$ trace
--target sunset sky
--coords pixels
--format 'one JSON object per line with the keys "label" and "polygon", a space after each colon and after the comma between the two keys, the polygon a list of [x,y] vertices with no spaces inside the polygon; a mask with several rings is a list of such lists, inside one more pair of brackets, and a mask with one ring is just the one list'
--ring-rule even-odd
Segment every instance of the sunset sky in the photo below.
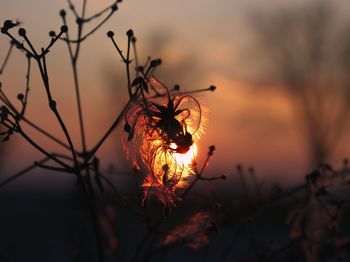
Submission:
{"label": "sunset sky", "polygon": [[[148,55],[162,58],[163,63],[158,76],[168,85],[180,84],[184,90],[209,87],[213,83],[218,89],[213,93],[201,93],[199,98],[208,110],[208,124],[206,132],[199,144],[199,162],[203,161],[209,145],[216,144],[217,151],[208,169],[208,173],[221,175],[222,173],[233,174],[236,165],[255,166],[259,179],[281,183],[300,181],[309,170],[309,157],[302,130],[295,117],[293,105],[282,86],[271,84],[261,77],[262,58],[250,49],[254,37],[250,17],[262,13],[303,4],[306,1],[274,0],[229,0],[173,1],[151,0],[125,0],[119,6],[118,12],[95,34],[83,45],[79,70],[88,143],[91,147],[104,132],[127,100],[124,72],[120,59],[106,35],[107,30],[112,30],[116,33],[117,41],[125,49],[126,39],[125,32],[132,27],[138,40],[140,58],[145,61]],[[44,0],[0,0],[0,23],[7,19],[20,20],[36,47],[46,46],[49,41],[48,31],[60,29],[61,21],[58,12],[63,7],[67,10],[67,3],[63,0],[50,1]],[[76,144],[80,145],[72,75],[66,45],[62,42],[56,45],[48,57],[48,67],[54,94],[69,130],[73,133]],[[34,68],[32,76],[28,116],[54,134],[59,129],[48,108],[43,86],[39,79],[38,71]],[[18,137],[13,137],[6,146],[3,153],[4,160],[1,174],[6,176],[42,157]],[[26,64],[24,56],[15,50],[4,75],[0,75],[4,90],[14,99],[18,93],[24,90]],[[116,169],[127,173],[130,169],[123,154],[121,154],[120,127],[107,142],[99,153],[106,167],[110,164],[116,165]],[[350,156],[350,148],[346,143],[349,137],[343,137],[331,162],[339,166],[343,157]],[[347,21],[345,15],[350,13],[350,6],[345,1],[334,1],[339,21]],[[89,0],[88,11],[91,15],[112,2],[105,0]],[[0,36],[0,61],[2,62],[8,47],[8,38]],[[56,146],[32,133],[39,143],[54,150]],[[74,18],[69,12],[68,20]],[[72,1],[78,5],[81,1]]]}

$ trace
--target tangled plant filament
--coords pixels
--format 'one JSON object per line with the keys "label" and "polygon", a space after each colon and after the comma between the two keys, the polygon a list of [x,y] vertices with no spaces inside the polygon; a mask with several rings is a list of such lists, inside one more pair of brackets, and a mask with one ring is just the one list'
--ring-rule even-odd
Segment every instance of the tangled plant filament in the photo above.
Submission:
{"label": "tangled plant filament", "polygon": [[144,200],[146,200],[150,193],[154,192],[161,201],[166,204],[174,204],[175,189],[185,188],[187,177],[195,173],[195,158],[197,154],[197,147],[196,143],[199,139],[204,130],[202,109],[197,99],[190,95],[171,95],[169,89],[153,77],[149,79],[143,79],[147,86],[147,90],[152,89],[159,95],[146,97],[142,91],[140,97],[129,108],[125,118],[126,122],[123,138],[124,146],[128,156],[133,163],[134,167],[138,169],[144,166],[147,170],[147,174],[142,185],[144,189]]}

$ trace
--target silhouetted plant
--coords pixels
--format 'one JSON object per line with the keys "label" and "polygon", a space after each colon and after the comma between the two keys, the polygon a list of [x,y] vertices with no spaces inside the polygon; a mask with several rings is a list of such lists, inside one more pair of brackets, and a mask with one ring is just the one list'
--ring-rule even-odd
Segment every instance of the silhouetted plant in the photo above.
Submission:
{"label": "silhouetted plant", "polygon": [[[0,109],[0,123],[4,130],[0,133],[2,142],[9,140],[12,135],[18,134],[46,157],[33,163],[34,164],[7,179],[0,184],[0,188],[37,167],[44,169],[75,175],[84,194],[92,222],[97,246],[99,261],[104,261],[104,249],[101,237],[101,227],[97,210],[96,194],[94,183],[103,193],[104,187],[102,182],[106,182],[119,196],[118,192],[109,179],[101,174],[99,160],[96,155],[101,146],[123,119],[128,120],[127,113],[133,110],[134,105],[140,106],[150,116],[149,106],[152,105],[161,112],[164,105],[151,102],[157,98],[168,97],[168,101],[176,102],[175,110],[185,98],[193,98],[185,92],[181,92],[178,87],[169,91],[165,86],[162,92],[149,83],[156,69],[161,63],[160,59],[149,60],[145,65],[139,65],[136,50],[136,39],[132,30],[127,30],[127,48],[125,56],[114,38],[114,34],[111,30],[107,34],[115,47],[125,66],[127,82],[126,87],[129,96],[129,100],[109,128],[93,147],[89,148],[86,143],[86,132],[84,126],[78,69],[81,46],[93,34],[117,11],[120,0],[116,1],[99,12],[88,17],[86,13],[87,0],[82,1],[81,13],[78,12],[72,1],[68,0],[69,8],[75,19],[75,23],[77,34],[76,38],[71,36],[67,14],[64,9],[59,12],[63,24],[58,33],[54,31],[49,31],[50,42],[46,47],[38,48],[34,47],[25,28],[18,28],[18,37],[12,32],[22,23],[6,20],[1,27],[1,33],[10,39],[10,46],[1,67],[0,72],[2,74],[10,58],[14,45],[23,52],[27,59],[26,87],[23,93],[18,93],[17,98],[22,106],[19,110],[8,97],[1,85],[0,98],[3,104]],[[77,149],[60,111],[59,105],[53,95],[47,63],[48,54],[58,42],[66,43],[72,67],[74,82],[76,101],[79,119],[80,135],[82,149]],[[31,64],[33,60],[38,69],[47,99],[49,109],[58,123],[65,137],[65,141],[58,139],[56,135],[50,133],[27,118],[26,112],[30,91]],[[174,142],[178,148],[168,152],[171,158],[173,151],[180,154],[186,151],[191,147],[193,142],[191,137],[191,143],[184,142],[182,138],[187,138],[189,133],[186,129],[188,124],[184,121],[189,115],[178,121],[173,117],[174,122],[179,124],[176,130],[166,127],[167,123],[160,125],[161,121],[157,122],[158,127],[153,127],[156,132],[161,133],[168,146]],[[58,145],[67,150],[70,154],[60,154],[52,152],[40,145],[40,141],[36,141],[30,137],[23,126],[24,122]],[[140,126],[131,126],[127,123],[124,128],[125,132],[129,134],[131,140],[133,133],[140,132]],[[103,16],[105,17],[89,31],[84,33],[85,25],[90,23]],[[105,217],[99,217],[102,224],[102,229],[109,234],[109,226]],[[169,183],[171,177],[165,174],[161,181],[164,186]],[[216,87],[212,86],[205,90],[214,91]],[[131,66],[133,54],[135,65]],[[183,112],[189,112],[187,108],[183,108]],[[179,175],[174,171],[173,177]],[[116,244],[110,242],[110,247]],[[154,110],[152,117],[156,117]],[[155,171],[153,167],[148,171]],[[133,77],[131,71],[135,71]],[[149,94],[146,98],[145,93]]]}
{"label": "silhouetted plant", "polygon": [[[125,68],[126,83],[125,90],[128,94],[128,101],[101,138],[91,147],[87,146],[81,97],[78,66],[82,44],[102,26],[118,10],[119,0],[91,16],[86,15],[87,0],[82,0],[82,10],[79,14],[74,4],[68,0],[69,9],[75,20],[78,35],[72,38],[66,10],[61,10],[59,14],[63,24],[58,32],[49,31],[50,43],[45,47],[38,49],[31,43],[29,35],[24,28],[18,28],[18,38],[13,32],[22,23],[6,20],[1,27],[1,33],[9,38],[10,44],[0,68],[2,76],[15,46],[23,52],[27,59],[26,82],[25,87],[17,96],[19,107],[9,99],[0,82],[0,99],[2,103],[0,110],[1,141],[5,142],[17,134],[45,156],[1,183],[0,188],[37,168],[70,174],[76,176],[85,198],[92,224],[100,262],[105,261],[107,249],[115,255],[119,241],[119,234],[116,228],[118,212],[113,205],[101,206],[99,200],[110,191],[114,195],[113,201],[121,203],[126,209],[135,213],[145,227],[145,233],[133,249],[130,254],[125,254],[120,258],[135,261],[149,261],[157,255],[175,247],[183,247],[203,251],[208,249],[215,236],[226,229],[230,232],[229,241],[220,242],[218,261],[296,261],[300,260],[315,261],[327,247],[331,247],[338,253],[345,252],[350,243],[350,236],[340,234],[341,222],[350,198],[348,177],[349,171],[348,160],[344,161],[342,169],[336,170],[325,164],[306,176],[306,183],[285,191],[280,185],[270,188],[257,178],[255,168],[239,164],[233,172],[236,176],[243,194],[228,202],[222,200],[213,187],[205,193],[206,197],[199,195],[200,202],[205,202],[205,209],[199,204],[194,208],[188,197],[198,197],[192,189],[199,183],[227,181],[227,175],[204,176],[204,172],[216,149],[214,145],[210,146],[203,166],[195,162],[195,145],[199,138],[203,124],[201,104],[192,95],[200,92],[215,91],[216,87],[212,85],[207,88],[185,92],[177,84],[171,89],[153,76],[163,60],[150,58],[142,65],[136,49],[137,40],[132,30],[126,31],[127,45],[125,52],[119,47],[114,31],[108,31],[107,36],[111,41]],[[81,149],[77,148],[62,116],[59,106],[52,94],[47,64],[48,55],[59,41],[67,45],[74,81],[74,86],[79,122]],[[107,173],[116,173],[113,169],[103,171],[97,153],[111,133],[123,122],[123,142],[134,169],[139,194],[137,199],[122,195],[110,178]],[[54,118],[59,124],[66,140],[60,140],[56,134],[51,134],[28,118],[27,109],[31,83],[32,63],[36,64],[40,74],[48,104]],[[275,240],[269,235],[267,240],[262,240],[257,233],[258,220],[262,213],[273,211],[287,219],[290,239],[284,243]],[[64,154],[49,151],[27,133],[25,125],[32,127],[59,147],[66,150]],[[163,202],[162,209],[152,213],[152,205],[142,205],[152,200],[152,192]],[[181,214],[183,223],[179,225],[169,223],[183,206],[191,210]],[[85,26],[103,16],[102,20],[85,33]],[[74,261],[84,261],[78,250]],[[249,252],[239,252],[243,245]],[[179,159],[189,153],[189,159]]]}

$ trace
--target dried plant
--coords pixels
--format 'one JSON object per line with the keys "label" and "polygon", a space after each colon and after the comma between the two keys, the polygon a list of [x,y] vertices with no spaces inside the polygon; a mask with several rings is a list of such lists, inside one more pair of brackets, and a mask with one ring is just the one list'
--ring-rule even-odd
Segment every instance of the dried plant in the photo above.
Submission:
{"label": "dried plant", "polygon": [[[1,140],[5,143],[13,134],[18,134],[46,157],[32,165],[1,183],[1,187],[36,168],[40,168],[74,175],[78,178],[79,184],[83,191],[93,225],[98,252],[99,261],[104,261],[104,254],[100,231],[101,231],[97,210],[96,195],[94,180],[99,189],[103,191],[103,180],[114,188],[112,183],[100,173],[99,162],[96,154],[106,140],[119,124],[125,119],[126,123],[124,130],[128,136],[127,140],[134,142],[141,135],[142,142],[139,151],[143,162],[147,167],[147,175],[142,186],[152,188],[161,188],[162,201],[174,204],[173,194],[176,188],[184,186],[183,179],[187,176],[196,173],[188,167],[194,159],[190,156],[186,163],[180,161],[189,152],[194,154],[195,143],[199,137],[199,129],[202,123],[200,106],[196,99],[190,95],[180,91],[178,87],[170,91],[163,84],[160,90],[154,83],[154,71],[161,63],[160,59],[149,60],[145,65],[139,65],[136,44],[136,39],[132,30],[127,30],[127,49],[125,55],[116,42],[112,30],[107,33],[126,68],[126,89],[129,95],[129,99],[120,113],[109,128],[93,147],[89,148],[86,142],[86,131],[84,127],[84,120],[78,71],[81,46],[93,34],[117,11],[120,0],[116,1],[99,12],[91,16],[86,15],[87,0],[82,1],[81,14],[77,10],[74,3],[68,0],[68,6],[75,20],[77,36],[73,38],[69,29],[67,11],[61,10],[59,14],[63,24],[58,33],[54,31],[49,32],[50,42],[46,47],[38,48],[34,47],[25,28],[18,28],[18,38],[13,32],[22,23],[6,20],[1,27],[1,34],[10,39],[10,47],[1,68],[1,74],[4,72],[6,65],[15,46],[25,54],[27,61],[27,70],[25,91],[18,94],[17,98],[22,106],[18,109],[14,102],[10,100],[1,85],[0,98],[3,104],[0,108]],[[67,45],[73,73],[76,102],[79,119],[80,135],[82,150],[77,149],[59,107],[53,95],[49,71],[47,64],[48,55],[59,41]],[[51,134],[28,118],[26,112],[30,91],[31,64],[33,60],[38,69],[47,99],[49,109],[58,123],[65,137],[65,141],[59,140],[55,134]],[[68,154],[60,154],[49,151],[27,133],[27,125],[38,131],[45,137],[67,150]],[[85,32],[85,26],[104,16],[103,20],[97,23],[90,31]],[[102,228],[105,232],[108,227],[106,220],[102,216]],[[216,87],[212,86],[206,89],[198,90],[193,92],[214,91]],[[133,159],[136,165],[135,157],[129,154]]]}
{"label": "dried plant", "polygon": [[[141,169],[141,161],[147,169],[147,174],[142,185],[144,189],[144,201],[150,192],[155,192],[159,199],[166,204],[175,205],[175,190],[185,187],[187,183],[186,178],[195,173],[194,162],[197,152],[196,142],[197,142],[203,129],[203,119],[201,107],[199,103],[193,96],[187,95],[180,96],[176,94],[172,98],[169,89],[153,77],[152,79],[137,78],[134,85],[140,85],[141,94],[140,99],[135,101],[126,114],[126,124],[125,124],[123,140],[126,151],[132,161],[135,168]],[[149,93],[149,89],[155,91],[155,96],[146,96],[144,92]]]}
{"label": "dried plant", "polygon": [[[24,53],[27,65],[25,87],[17,96],[18,101],[11,101],[0,83],[0,99],[2,103],[0,110],[1,141],[5,142],[17,134],[45,156],[43,158],[0,183],[0,188],[33,170],[39,168],[74,175],[84,195],[97,246],[98,261],[106,261],[107,254],[119,261],[149,261],[169,249],[186,247],[193,251],[201,250],[210,253],[211,243],[215,241],[214,233],[233,232],[221,240],[220,234],[216,258],[221,261],[319,261],[323,251],[330,247],[338,254],[345,253],[350,243],[350,237],[346,234],[340,234],[350,195],[348,176],[349,172],[348,161],[344,161],[344,167],[340,170],[334,170],[328,165],[322,165],[306,177],[306,183],[287,191],[277,185],[271,191],[259,180],[253,167],[246,169],[241,165],[236,165],[237,185],[241,186],[243,194],[225,203],[213,188],[203,195],[192,190],[198,183],[227,180],[227,175],[204,176],[204,172],[216,149],[213,145],[209,147],[207,157],[201,167],[196,161],[197,144],[206,126],[205,110],[196,96],[197,92],[214,91],[216,86],[192,91],[182,91],[178,85],[171,88],[159,81],[155,75],[163,60],[149,58],[144,64],[140,64],[140,58],[137,52],[136,38],[132,29],[126,32],[127,46],[124,52],[117,43],[115,33],[109,30],[107,34],[125,68],[126,85],[125,90],[128,94],[128,100],[111,125],[93,147],[89,147],[86,142],[87,133],[84,124],[78,66],[82,44],[109,20],[118,9],[119,0],[91,16],[86,15],[87,0],[83,0],[80,14],[74,4],[68,0],[70,14],[74,17],[77,35],[72,37],[67,13],[64,9],[59,12],[63,24],[58,32],[51,31],[49,45],[39,49],[34,47],[27,32],[18,21],[5,20],[1,28],[1,33],[10,40],[9,47],[0,68],[0,76],[4,73],[15,46]],[[74,141],[53,95],[47,63],[50,54],[58,42],[67,45],[74,81],[74,88],[79,119],[80,141]],[[124,150],[134,169],[138,191],[142,197],[136,199],[120,193],[115,183],[101,169],[101,160],[97,156],[98,151],[115,129],[124,123],[122,138]],[[51,134],[28,117],[27,109],[30,92],[33,62],[38,69],[53,119],[58,122],[66,140],[59,139],[57,134]],[[269,220],[276,214],[287,219],[288,243],[270,240],[266,241],[260,238],[257,231],[259,217],[265,212],[269,213]],[[139,242],[128,233],[133,242],[131,253],[119,249],[124,240],[117,228],[122,221],[119,217],[127,210],[134,213],[146,229]],[[65,153],[57,153],[44,147],[27,132],[29,126],[57,145],[58,149],[66,149]],[[100,199],[109,193],[106,186],[117,196],[106,208]],[[144,205],[151,202],[152,194],[160,200],[163,212],[158,209],[158,200],[155,205]],[[192,201],[186,201],[190,195],[199,199],[194,211]],[[167,224],[171,219],[185,221],[182,225]],[[85,261],[79,249],[74,261]],[[85,32],[85,25],[96,22],[90,31]],[[242,254],[242,246],[249,251]],[[13,32],[18,27],[18,38]],[[82,148],[75,147],[81,141]],[[122,211],[116,210],[122,205]]]}
{"label": "dried plant", "polygon": [[193,249],[197,249],[209,243],[209,238],[211,234],[217,232],[217,227],[215,223],[211,218],[210,215],[204,212],[198,212],[188,219],[188,220],[185,224],[178,226],[171,231],[165,235],[163,243],[165,245],[173,244],[177,242],[181,242],[185,245]]}

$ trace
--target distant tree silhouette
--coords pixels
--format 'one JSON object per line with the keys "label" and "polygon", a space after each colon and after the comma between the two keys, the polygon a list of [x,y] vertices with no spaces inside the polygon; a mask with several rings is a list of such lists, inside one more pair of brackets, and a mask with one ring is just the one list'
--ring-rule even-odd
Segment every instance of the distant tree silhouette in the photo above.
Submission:
{"label": "distant tree silhouette", "polygon": [[296,115],[300,121],[309,147],[311,164],[315,165],[328,161],[345,130],[350,111],[350,78],[349,74],[350,64],[350,25],[337,23],[335,14],[336,9],[327,2],[317,1],[290,8],[278,8],[266,15],[256,14],[252,20],[256,38],[255,47],[258,47],[259,54],[268,64],[262,71],[270,81],[285,86],[292,101],[295,106]]}

